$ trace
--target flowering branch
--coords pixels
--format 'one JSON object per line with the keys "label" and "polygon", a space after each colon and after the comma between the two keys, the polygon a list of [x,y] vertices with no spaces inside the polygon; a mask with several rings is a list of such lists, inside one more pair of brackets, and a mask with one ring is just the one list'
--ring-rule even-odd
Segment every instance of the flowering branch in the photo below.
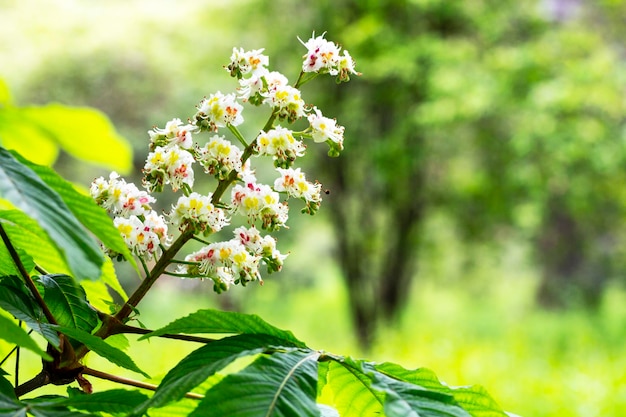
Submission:
{"label": "flowering branch", "polygon": [[[112,173],[107,181],[101,177],[92,182],[91,193],[95,200],[113,215],[115,224],[134,255],[140,259],[147,276],[110,322],[97,332],[101,336],[110,335],[116,322],[124,322],[160,276],[166,273],[173,276],[211,279],[218,294],[234,284],[244,285],[252,281],[262,282],[260,266],[265,265],[268,273],[279,271],[286,256],[277,251],[275,239],[269,234],[262,235],[258,228],[270,232],[286,227],[288,208],[286,199],[295,198],[304,201],[303,213],[315,214],[321,204],[321,184],[309,182],[300,168],[293,167],[296,160],[305,154],[305,139],[318,143],[325,142],[330,145],[329,155],[337,155],[343,147],[343,128],[303,100],[299,87],[321,74],[335,75],[338,81],[349,81],[349,74],[356,74],[353,61],[347,52],[321,35],[302,43],[307,49],[297,81],[292,87],[285,76],[269,69],[269,58],[260,50],[246,51],[234,47],[230,63],[225,67],[240,84],[235,93],[216,92],[201,100],[193,117],[186,124],[177,118],[167,122],[164,128],[155,128],[148,132],[150,138],[149,151],[143,171],[143,191]],[[257,106],[269,106],[270,112],[268,119],[256,137],[248,143],[237,127],[244,122],[242,103]],[[252,156],[272,157],[278,176],[272,185],[258,183],[251,161]],[[157,200],[152,194],[162,192],[168,185],[173,192],[183,192],[169,212],[159,216],[151,207]],[[193,191],[195,177],[194,166],[199,166],[217,181],[214,192],[204,195]],[[235,228],[232,240],[213,242],[205,238],[229,226],[234,215],[244,216],[248,225]],[[191,238],[206,245],[180,261],[174,258]],[[308,119],[309,127],[299,134],[277,123],[291,123],[303,118]],[[232,143],[218,133],[223,129],[229,130],[243,148]],[[178,228],[181,233],[173,242],[169,232],[170,227]],[[203,145],[196,142],[201,132],[211,134]],[[156,264],[148,271],[146,260],[156,258]],[[177,264],[177,271],[166,270],[170,264]],[[230,188],[230,199],[224,198]]]}

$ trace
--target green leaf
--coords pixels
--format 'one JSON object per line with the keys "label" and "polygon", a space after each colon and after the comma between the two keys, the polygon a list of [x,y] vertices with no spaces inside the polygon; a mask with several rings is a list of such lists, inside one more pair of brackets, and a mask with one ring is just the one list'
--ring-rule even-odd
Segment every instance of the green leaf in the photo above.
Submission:
{"label": "green leaf", "polygon": [[385,394],[377,390],[372,389],[371,384],[371,377],[366,374],[363,369],[364,361],[355,361],[350,358],[335,358],[328,363],[327,384],[327,388],[332,392],[333,396],[334,407],[338,410],[341,416],[373,416],[384,415],[383,411],[383,407],[385,399]]}
{"label": "green leaf", "polygon": [[[132,151],[128,142],[119,136],[106,116],[95,109],[63,106],[58,104],[51,104],[43,106],[19,107],[7,107],[0,110],[0,137],[5,147],[14,149],[33,160],[37,157],[37,152],[46,151],[49,156],[45,159],[36,160],[47,165],[55,161],[59,146],[74,157],[125,173],[129,172],[132,168]],[[37,144],[43,148],[36,148]]]}
{"label": "green leaf", "polygon": [[14,247],[18,248],[26,252],[34,260],[36,264],[47,270],[65,273],[71,273],[70,269],[58,247],[53,243],[37,222],[21,211],[17,210],[5,210],[0,212],[0,220]]}
{"label": "green leaf", "polygon": [[74,281],[72,277],[61,274],[41,275],[38,280],[44,289],[43,298],[59,325],[66,327],[72,327],[89,333],[98,325],[98,317],[96,311],[91,307],[87,301],[84,289]]}
{"label": "green leaf", "polygon": [[[0,245],[0,276],[15,275],[19,275],[20,273],[17,268],[7,249],[5,245]],[[34,268],[35,264],[33,258],[25,251],[21,248],[15,247],[16,251],[26,271],[30,273]]]}
{"label": "green leaf", "polygon": [[102,357],[114,364],[124,368],[141,374],[149,379],[149,375],[142,371],[126,353],[108,344],[103,340],[99,338],[81,330],[73,328],[61,326],[53,326],[55,329],[73,339],[83,344],[92,351]]}
{"label": "green leaf", "polygon": [[442,384],[433,372],[430,370],[422,368],[414,370],[408,370],[399,365],[391,363],[382,363],[374,366],[377,370],[391,377],[416,384],[426,388],[448,394],[453,396],[457,404],[470,413],[474,417],[503,417],[507,415],[483,387],[479,386],[461,387],[452,387]]}
{"label": "green leaf", "polygon": [[38,165],[28,161],[19,155],[15,155],[16,159],[21,163],[33,170],[49,187],[58,193],[61,198],[79,221],[82,224],[89,230],[107,247],[124,256],[135,267],[137,267],[135,261],[123,239],[107,213],[102,207],[98,206],[92,198],[77,191],[72,184],[65,180],[49,167]]}
{"label": "green leaf", "polygon": [[37,344],[28,334],[25,330],[20,327],[13,321],[1,315],[0,316],[0,337],[8,342],[32,351],[48,361],[52,361],[52,357],[40,348]]}
{"label": "green leaf", "polygon": [[67,399],[58,403],[61,405],[89,412],[105,412],[113,414],[126,416],[137,406],[148,399],[146,395],[136,390],[115,389],[111,390],[90,394],[85,394],[81,392],[71,396]]}
{"label": "green leaf", "polygon": [[195,417],[256,417],[260,416],[271,417],[317,417],[321,414],[316,402],[317,384],[317,352],[297,349],[274,353],[270,355],[262,355],[245,369],[235,374],[230,374],[208,391],[196,410],[190,416]]}
{"label": "green leaf", "polygon": [[8,397],[16,399],[15,393],[14,392],[14,388],[11,384],[3,375],[7,375],[6,374],[3,370],[2,372],[3,372],[0,376],[0,394],[3,394]]}
{"label": "green leaf", "polygon": [[41,308],[36,302],[22,281],[18,277],[12,276],[8,276],[0,278],[0,308],[2,308],[11,314],[16,318],[25,322],[30,328],[39,333],[50,343],[54,346],[58,348],[60,344],[59,336],[51,327],[48,323]]}
{"label": "green leaf", "polygon": [[384,410],[386,417],[471,417],[469,413],[455,404],[454,398],[450,395],[443,394],[435,391],[430,391],[420,386],[391,378],[379,372],[374,372],[370,374],[373,379],[371,387],[375,390],[385,394]]}
{"label": "green leaf", "polygon": [[212,342],[196,350],[184,358],[173,368],[167,374],[161,382],[153,397],[139,409],[134,411],[139,414],[152,407],[160,407],[170,402],[176,401],[202,383],[208,378],[234,361],[239,358],[265,352],[269,346],[283,345],[285,340],[265,335],[237,335]]}
{"label": "green leaf", "polygon": [[104,255],[92,237],[88,235],[58,194],[44,183],[32,170],[20,163],[5,149],[0,146],[0,197],[7,199],[15,206],[37,221],[60,250],[75,276],[79,279],[89,278],[96,279],[101,276],[101,268],[104,262]]}
{"label": "green leaf", "polygon": [[165,334],[177,334],[181,333],[190,334],[202,333],[209,334],[263,334],[276,337],[300,347],[307,347],[304,343],[300,341],[289,331],[281,330],[269,324],[256,315],[222,311],[210,309],[205,309],[193,313],[183,318],[178,319],[162,328],[141,337],[140,339],[157,336]]}

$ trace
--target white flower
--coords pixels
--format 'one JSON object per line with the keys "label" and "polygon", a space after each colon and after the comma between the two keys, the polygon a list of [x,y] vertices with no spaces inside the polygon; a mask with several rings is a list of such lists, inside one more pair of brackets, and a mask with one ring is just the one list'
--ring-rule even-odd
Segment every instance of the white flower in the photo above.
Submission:
{"label": "white flower", "polygon": [[111,172],[108,182],[102,176],[93,181],[90,188],[91,195],[97,203],[113,214],[126,217],[130,215],[135,215],[140,216],[151,210],[151,206],[156,200],[145,191],[141,191],[132,183],[128,183],[115,172]]}
{"label": "white flower", "polygon": [[242,155],[242,151],[236,146],[222,136],[215,135],[209,139],[205,146],[199,150],[198,162],[205,168],[205,172],[215,176],[219,179],[225,179],[229,174],[233,170],[239,173],[242,171],[242,164],[241,159]]}
{"label": "white flower", "polygon": [[155,128],[148,132],[151,140],[151,150],[159,146],[166,147],[172,145],[176,145],[184,149],[188,149],[192,147],[193,143],[192,134],[197,131],[197,127],[190,124],[183,124],[180,119],[176,118],[166,123],[165,129]]}
{"label": "white flower", "polygon": [[303,45],[307,48],[307,52],[303,57],[303,63],[302,70],[305,72],[317,72],[325,68],[328,72],[336,70],[337,66],[340,49],[336,44],[325,39],[323,34],[317,37],[314,35],[305,43],[300,40]]}
{"label": "white flower", "polygon": [[256,140],[256,149],[260,156],[272,156],[275,161],[275,166],[285,167],[290,166],[297,157],[303,156],[306,149],[305,145],[300,141],[296,140],[293,136],[293,132],[289,129],[278,126],[266,132],[262,130]]}
{"label": "white flower", "polygon": [[194,173],[191,165],[196,161],[191,153],[174,145],[168,148],[158,147],[148,155],[144,168],[144,184],[151,190],[161,191],[164,184],[171,184],[173,191],[177,191],[184,183],[193,188],[194,178]]}
{"label": "white flower", "polygon": [[343,141],[344,127],[337,124],[336,120],[324,117],[319,109],[313,107],[313,112],[308,114],[307,118],[309,122],[312,133],[311,134],[314,141],[318,143],[325,142],[329,140],[337,144],[342,148]]}
{"label": "white flower", "polygon": [[239,78],[243,75],[250,73],[254,74],[254,73],[264,70],[269,64],[269,58],[262,53],[265,49],[261,49],[249,51],[245,51],[241,48],[233,48],[233,52],[230,59],[231,61],[227,68],[231,75]]}
{"label": "white flower", "polygon": [[275,230],[284,226],[288,218],[288,209],[287,205],[280,202],[278,193],[272,190],[269,186],[262,184],[247,183],[245,186],[240,184],[235,185],[231,192],[231,199],[232,205],[235,211],[247,217],[252,222],[259,218],[262,222],[262,228],[270,230]]}
{"label": "white flower", "polygon": [[228,125],[237,126],[243,123],[242,111],[243,107],[237,102],[234,94],[229,94],[225,95],[220,92],[210,95],[208,99],[203,99],[199,105],[195,118],[197,122],[201,127],[205,127],[212,131],[216,131],[220,127],[225,127]]}
{"label": "white flower", "polygon": [[328,73],[337,77],[337,81],[349,81],[350,74],[361,75],[355,69],[355,65],[354,61],[348,52],[344,50],[343,55],[340,55],[341,48],[334,43],[325,39],[323,34],[316,38],[314,32],[312,36],[306,43],[299,40],[307,49],[307,53],[303,56],[303,63],[302,68],[303,72],[311,72]]}
{"label": "white flower", "polygon": [[277,171],[282,175],[274,181],[274,189],[279,192],[286,192],[290,197],[301,198],[308,202],[321,202],[321,184],[317,183],[314,184],[306,180],[305,174],[301,172],[300,168],[295,169],[291,168],[285,169],[277,168]]}
{"label": "white flower", "polygon": [[146,215],[144,222],[138,217],[134,215],[127,217],[116,217],[114,220],[114,225],[119,231],[126,244],[135,255],[146,258],[160,253],[160,245],[168,244],[167,227],[163,218],[154,212],[151,212]]}
{"label": "white flower", "polygon": [[287,118],[290,123],[305,115],[305,103],[299,90],[289,85],[276,85],[269,88],[267,92],[262,94],[265,98],[264,103],[269,104],[272,108],[277,109],[279,118]]}
{"label": "white flower", "polygon": [[181,196],[173,207],[170,216],[172,223],[181,227],[185,225],[190,225],[197,232],[202,232],[206,231],[217,232],[230,223],[227,219],[223,210],[214,206],[211,202],[212,193],[206,196],[193,192],[188,196]]}

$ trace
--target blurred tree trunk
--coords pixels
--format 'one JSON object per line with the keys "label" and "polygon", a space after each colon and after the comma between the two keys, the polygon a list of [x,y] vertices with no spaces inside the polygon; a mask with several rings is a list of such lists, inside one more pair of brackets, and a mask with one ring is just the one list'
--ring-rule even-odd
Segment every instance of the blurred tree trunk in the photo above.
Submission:
{"label": "blurred tree trunk", "polygon": [[596,308],[600,305],[610,270],[610,257],[602,254],[602,241],[595,236],[589,236],[581,222],[573,217],[571,211],[567,210],[560,199],[553,197],[548,204],[543,226],[536,242],[539,261],[542,268],[541,279],[537,292],[537,300],[543,307],[560,309],[576,304],[590,308]]}

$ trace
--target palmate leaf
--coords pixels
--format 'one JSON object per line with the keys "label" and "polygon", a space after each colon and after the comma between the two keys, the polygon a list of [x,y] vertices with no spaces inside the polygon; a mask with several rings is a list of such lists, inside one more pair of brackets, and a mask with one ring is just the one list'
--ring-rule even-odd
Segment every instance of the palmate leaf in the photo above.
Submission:
{"label": "palmate leaf", "polygon": [[276,352],[270,355],[264,354],[238,373],[230,374],[208,391],[196,410],[190,415],[194,417],[260,417],[318,417],[321,413],[316,403],[317,383],[317,352],[304,349],[293,349],[282,352]]}
{"label": "palmate leaf", "polygon": [[58,348],[60,344],[59,336],[51,327],[48,323],[40,307],[36,302],[24,284],[18,277],[12,276],[8,276],[0,278],[0,307],[11,314],[16,318],[25,322],[29,327],[43,336],[49,343]]}
{"label": "palmate leaf", "polygon": [[204,309],[193,313],[183,318],[178,319],[161,328],[141,337],[140,340],[145,338],[157,336],[165,334],[178,334],[182,333],[189,334],[205,333],[206,334],[262,334],[278,338],[300,347],[306,347],[304,343],[295,338],[292,332],[279,329],[269,324],[256,315],[222,311],[210,309]]}
{"label": "palmate leaf", "polygon": [[98,317],[96,312],[88,303],[86,297],[85,292],[81,286],[76,283],[72,277],[61,274],[52,274],[38,277],[38,281],[44,289],[43,299],[48,306],[53,316],[59,325],[66,327],[72,327],[89,333],[98,325]]}
{"label": "palmate leaf", "polygon": [[98,279],[101,274],[101,268],[104,262],[104,255],[93,238],[88,234],[72,213],[59,195],[41,180],[37,174],[29,168],[17,161],[13,155],[4,148],[0,147],[0,197],[4,198],[35,220],[55,244],[72,270],[74,276],[78,279]]}
{"label": "palmate leaf", "polygon": [[162,406],[170,402],[179,400],[187,393],[202,383],[208,378],[234,361],[239,358],[253,355],[267,351],[269,346],[295,346],[282,339],[266,335],[249,335],[245,334],[229,337],[212,342],[192,352],[167,373],[152,398],[134,412],[140,414],[149,408]]}
{"label": "palmate leaf", "polygon": [[28,416],[41,417],[84,417],[86,416],[97,417],[97,415],[71,410],[67,407],[62,405],[63,397],[53,396],[49,396],[41,397],[19,401],[14,397],[7,396],[0,393],[0,417],[24,417]]}
{"label": "palmate leaf", "polygon": [[52,357],[40,348],[37,344],[28,334],[25,330],[20,327],[12,320],[0,315],[0,337],[9,343],[28,349],[37,354],[48,361],[52,361]]}
{"label": "palmate leaf", "polygon": [[59,326],[53,326],[55,329],[73,339],[83,344],[92,351],[102,357],[114,364],[124,368],[141,374],[149,379],[149,375],[142,371],[126,353],[110,345],[103,340],[84,331],[75,328]]}

